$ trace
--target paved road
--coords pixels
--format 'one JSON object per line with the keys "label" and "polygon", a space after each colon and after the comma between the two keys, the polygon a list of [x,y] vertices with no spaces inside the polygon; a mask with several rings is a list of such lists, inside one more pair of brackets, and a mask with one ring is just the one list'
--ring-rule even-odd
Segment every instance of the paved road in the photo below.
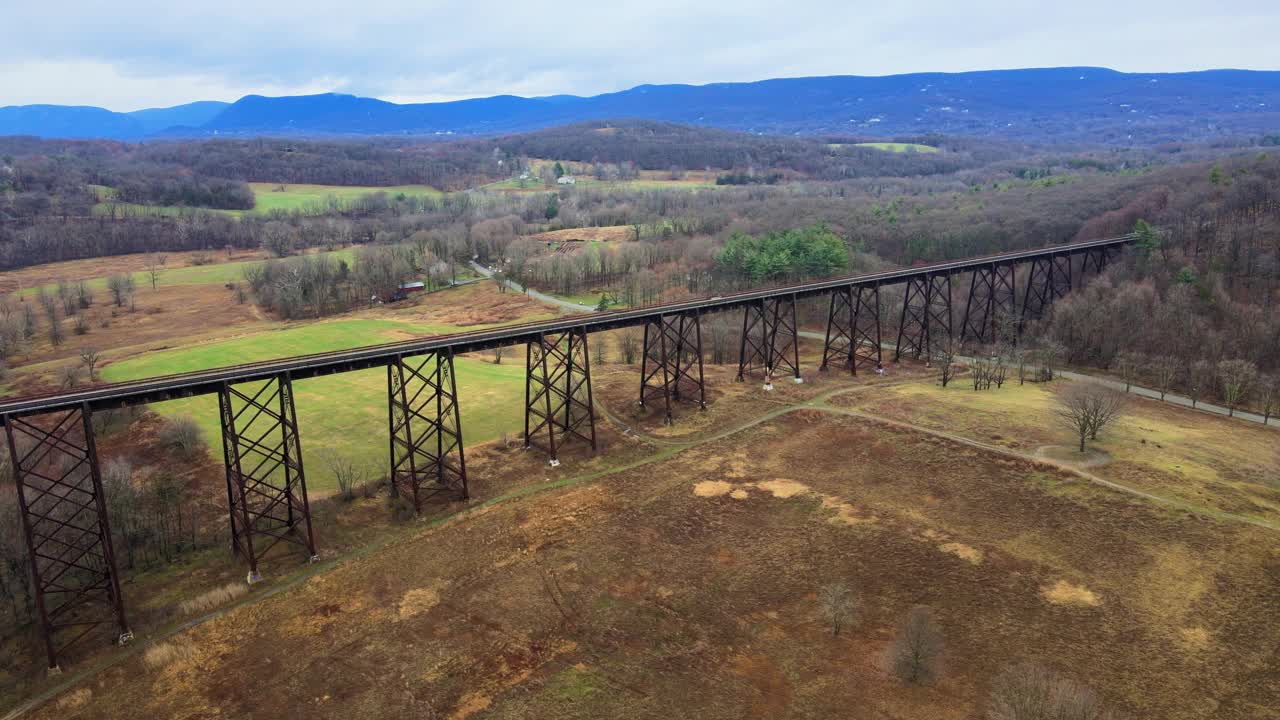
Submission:
{"label": "paved road", "polygon": [[[534,299],[579,313],[590,313],[595,311],[594,307],[585,305],[555,297],[532,289],[521,289],[519,284],[507,278],[503,283],[517,292],[521,292]],[[470,264],[472,269],[484,276],[489,277],[493,276],[493,271],[472,260]]]}

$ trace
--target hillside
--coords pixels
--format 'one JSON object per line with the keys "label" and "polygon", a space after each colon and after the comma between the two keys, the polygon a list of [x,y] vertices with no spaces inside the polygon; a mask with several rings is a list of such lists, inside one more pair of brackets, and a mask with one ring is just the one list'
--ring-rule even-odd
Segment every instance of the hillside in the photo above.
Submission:
{"label": "hillside", "polygon": [[401,104],[340,94],[281,97],[247,96],[228,106],[200,103],[161,110],[115,113],[98,108],[34,106],[0,108],[0,134],[133,139],[149,136],[258,135],[480,135],[519,132],[567,123],[614,118],[658,120],[769,134],[814,134],[853,133],[878,136],[925,133],[1010,137],[1030,141],[1141,144],[1275,132],[1280,126],[1280,72],[1229,70],[1163,74],[1123,73],[1102,68],[1052,68],[953,73],[925,73],[877,77],[834,76],[701,85],[642,85],[624,91],[588,97],[561,95],[545,98],[499,96],[444,103]]}

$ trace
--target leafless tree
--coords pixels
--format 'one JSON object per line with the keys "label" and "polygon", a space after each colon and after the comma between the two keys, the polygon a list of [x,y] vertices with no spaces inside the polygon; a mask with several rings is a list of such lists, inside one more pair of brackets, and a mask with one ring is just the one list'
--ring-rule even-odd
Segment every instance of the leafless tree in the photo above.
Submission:
{"label": "leafless tree", "polygon": [[364,481],[364,473],[355,462],[332,451],[326,451],[323,459],[334,478],[339,489],[339,497],[346,502],[355,499],[355,490]]}
{"label": "leafless tree", "polygon": [[902,681],[909,684],[926,684],[940,677],[944,640],[943,635],[929,607],[921,605],[912,608],[902,621],[893,642],[888,649],[888,664],[893,673]]}
{"label": "leafless tree", "polygon": [[100,357],[99,352],[96,348],[90,347],[81,347],[79,354],[82,364],[86,368],[90,382],[96,381],[96,366]]}
{"label": "leafless tree", "polygon": [[1017,369],[1018,380],[1020,386],[1025,384],[1027,373],[1027,368],[1032,354],[1030,350],[1024,346],[1020,345],[1013,348],[1012,353],[1012,357]]}
{"label": "leafless tree", "polygon": [[71,365],[63,366],[59,376],[61,388],[70,389],[77,387],[80,383],[82,378],[80,367]]}
{"label": "leafless tree", "polygon": [[1195,408],[1214,383],[1214,366],[1206,360],[1198,360],[1191,363],[1187,368],[1187,387],[1188,395],[1192,402],[1192,407]]}
{"label": "leafless tree", "polygon": [[954,343],[948,339],[932,349],[930,358],[931,364],[939,370],[939,382],[944,389],[955,375],[956,367],[956,348]]}
{"label": "leafless tree", "polygon": [[491,353],[493,357],[493,363],[496,365],[500,365],[503,358],[507,353],[510,347],[506,346],[497,346],[492,349]]}
{"label": "leafless tree", "polygon": [[1125,406],[1124,394],[1097,383],[1086,382],[1072,384],[1058,395],[1056,414],[1063,422],[1075,432],[1079,439],[1079,452],[1085,452],[1087,439],[1097,439],[1098,432],[1121,415]]}
{"label": "leafless tree", "polygon": [[132,275],[128,273],[120,273],[109,276],[107,282],[108,289],[112,296],[112,300],[117,307],[123,307],[126,303],[130,301],[135,289],[135,284]]}
{"label": "leafless tree", "polygon": [[1222,360],[1217,367],[1218,377],[1222,390],[1222,396],[1228,407],[1230,416],[1234,416],[1234,411],[1239,403],[1246,398],[1252,386],[1256,381],[1258,373],[1255,363],[1244,360]]}
{"label": "leafless tree", "polygon": [[851,622],[857,608],[857,599],[845,583],[835,582],[825,586],[818,592],[818,607],[822,618],[831,628],[833,636],[838,636],[843,628]]}
{"label": "leafless tree", "polygon": [[1150,359],[1151,371],[1156,383],[1162,402],[1165,398],[1179,374],[1180,364],[1176,357],[1169,355],[1160,355]]}
{"label": "leafless tree", "polygon": [[148,275],[153,291],[158,288],[158,282],[164,270],[167,256],[163,254],[147,254],[146,261],[144,267]]}
{"label": "leafless tree", "polygon": [[192,453],[203,447],[204,443],[202,430],[194,419],[189,416],[180,416],[166,422],[159,434],[159,438],[162,444],[182,452]]}
{"label": "leafless tree", "polygon": [[1043,666],[1032,663],[1023,663],[1008,668],[997,677],[993,685],[986,715],[987,720],[1110,720],[1116,716],[1103,707],[1093,692],[1088,688]]}
{"label": "leafless tree", "polygon": [[639,356],[641,339],[635,331],[631,329],[621,330],[619,345],[623,361],[626,365],[634,365]]}
{"label": "leafless tree", "polygon": [[1146,364],[1145,359],[1139,352],[1128,351],[1118,353],[1113,364],[1113,369],[1119,374],[1125,385],[1125,392],[1130,392],[1133,383],[1140,369]]}
{"label": "leafless tree", "polygon": [[1270,374],[1259,375],[1257,386],[1257,397],[1264,419],[1264,425],[1268,423],[1274,411],[1280,388],[1280,378]]}

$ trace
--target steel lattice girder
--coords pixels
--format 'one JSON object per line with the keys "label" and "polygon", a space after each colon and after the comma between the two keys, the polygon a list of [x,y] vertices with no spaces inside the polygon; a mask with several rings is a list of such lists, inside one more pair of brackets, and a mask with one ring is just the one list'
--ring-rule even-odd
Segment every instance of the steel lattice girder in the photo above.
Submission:
{"label": "steel lattice girder", "polygon": [[764,298],[745,307],[742,333],[740,341],[740,360],[736,379],[741,382],[749,372],[761,367],[764,371],[766,384],[771,383],[775,374],[780,368],[790,370],[798,383],[800,378],[795,300],[793,294],[771,298]]}
{"label": "steel lattice girder", "polygon": [[4,422],[33,582],[36,605],[40,617],[50,668],[58,667],[58,658],[67,648],[102,625],[115,625],[117,641],[123,644],[132,638],[126,619],[112,543],[107,509],[98,463],[90,409],[83,407],[48,417],[48,429],[23,418],[6,417]]}
{"label": "steel lattice girder", "polygon": [[291,542],[303,547],[312,561],[316,556],[291,380],[286,373],[266,379],[236,384],[224,383],[219,392],[219,399],[233,550],[250,564],[250,582],[258,579],[258,561],[279,542]]}
{"label": "steel lattice girder", "polygon": [[837,290],[832,294],[821,370],[826,370],[832,363],[848,368],[855,376],[859,366],[880,367],[882,362],[879,290],[879,285],[865,286],[848,286]]}
{"label": "steel lattice girder", "polygon": [[1046,310],[1053,302],[1069,293],[1072,288],[1072,271],[1073,261],[1070,255],[1037,258],[1032,260],[1025,290],[1021,318],[1023,322],[1042,318]]}
{"label": "steel lattice girder", "polygon": [[1109,261],[1108,248],[1097,248],[1099,249],[1087,250],[1083,253],[1083,258],[1081,268],[1081,276],[1087,275],[1092,264],[1096,274],[1101,274],[1104,270]]}
{"label": "steel lattice girder", "polygon": [[[981,343],[990,343],[1002,340],[1012,340],[1017,331],[1009,323],[1017,320],[1017,307],[1015,269],[1012,264],[994,264],[990,266],[976,269],[972,274],[969,294],[967,299],[962,327],[961,340],[974,339]],[[1007,337],[1001,338],[1002,330]]]}
{"label": "steel lattice girder", "polygon": [[952,338],[951,285],[951,274],[931,274],[910,280],[907,285],[895,350],[895,363],[902,357],[905,340],[912,357],[918,359],[922,356],[929,358],[935,333],[947,339]]}
{"label": "steel lattice girder", "polygon": [[407,498],[419,513],[425,501],[440,494],[454,494],[465,500],[469,497],[452,351],[447,351],[406,358],[399,356],[387,367],[391,475],[391,496]]}
{"label": "steel lattice girder", "polygon": [[541,333],[537,342],[527,343],[525,422],[525,448],[538,446],[537,436],[545,430],[547,439],[545,448],[553,465],[559,465],[557,453],[557,432],[563,439],[576,437],[590,444],[593,453],[597,448],[586,329],[579,327],[553,333]]}
{"label": "steel lattice girder", "polygon": [[665,411],[665,422],[672,423],[671,400],[696,399],[702,409],[706,409],[699,311],[671,315],[663,315],[645,322],[639,405],[646,406],[660,397]]}

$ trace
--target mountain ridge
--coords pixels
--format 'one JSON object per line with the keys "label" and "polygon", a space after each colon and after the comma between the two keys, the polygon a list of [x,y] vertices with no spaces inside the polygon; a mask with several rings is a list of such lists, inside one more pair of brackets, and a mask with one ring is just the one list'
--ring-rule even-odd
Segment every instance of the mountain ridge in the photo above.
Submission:
{"label": "mountain ridge", "polygon": [[250,94],[232,103],[209,101],[123,113],[86,106],[35,105],[0,107],[0,134],[137,140],[158,137],[251,136],[488,135],[526,131],[575,122],[629,118],[682,123],[766,134],[853,134],[879,136],[926,133],[1009,136],[1025,140],[1126,144],[1209,138],[1280,131],[1280,72],[1224,69],[1179,73],[1126,73],[1093,66],[871,76],[837,75],[704,84],[642,84],[625,90],[591,96],[561,94],[528,98],[506,94],[448,102],[403,104],[341,93],[272,97]]}

